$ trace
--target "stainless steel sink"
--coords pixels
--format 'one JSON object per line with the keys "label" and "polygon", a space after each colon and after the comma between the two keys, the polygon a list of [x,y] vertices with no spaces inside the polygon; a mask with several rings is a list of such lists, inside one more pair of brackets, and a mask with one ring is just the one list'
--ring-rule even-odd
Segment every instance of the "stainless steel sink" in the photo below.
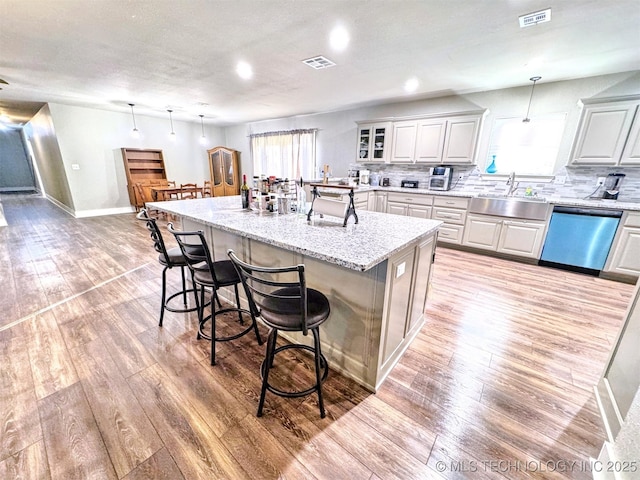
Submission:
{"label": "stainless steel sink", "polygon": [[517,218],[533,220],[546,220],[550,210],[551,206],[544,198],[532,197],[515,197],[495,195],[481,195],[471,199],[469,211],[471,213],[490,215],[513,218]]}

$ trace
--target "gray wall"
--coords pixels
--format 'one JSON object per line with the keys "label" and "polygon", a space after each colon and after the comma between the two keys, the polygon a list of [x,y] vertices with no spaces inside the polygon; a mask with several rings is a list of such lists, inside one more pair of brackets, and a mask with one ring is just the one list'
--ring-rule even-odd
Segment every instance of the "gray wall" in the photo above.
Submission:
{"label": "gray wall", "polygon": [[[486,161],[492,127],[496,118],[525,116],[531,92],[531,86],[516,88],[403,102],[377,106],[356,108],[337,112],[292,117],[244,124],[225,128],[227,146],[243,152],[242,169],[252,175],[249,134],[301,128],[318,128],[317,143],[317,165],[330,164],[334,176],[346,176],[349,165],[356,161],[356,122],[364,120],[459,112],[482,109],[488,110],[479,141],[477,156],[478,165],[482,170]],[[640,94],[640,71],[586,78],[562,82],[544,83],[544,79],[536,85],[530,115],[567,112],[567,119],[555,169],[560,170],[568,161],[581,110],[579,99]]]}
{"label": "gray wall", "polygon": [[0,192],[23,191],[34,191],[36,186],[34,174],[32,170],[30,161],[26,152],[21,130],[12,128],[10,129],[0,129]]}

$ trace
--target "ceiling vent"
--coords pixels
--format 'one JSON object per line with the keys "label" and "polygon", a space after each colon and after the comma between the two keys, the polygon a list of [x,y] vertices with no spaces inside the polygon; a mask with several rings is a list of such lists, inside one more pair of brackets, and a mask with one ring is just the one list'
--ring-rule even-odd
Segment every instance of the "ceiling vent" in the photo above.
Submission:
{"label": "ceiling vent", "polygon": [[302,62],[312,68],[317,69],[322,69],[331,67],[336,65],[334,62],[321,55],[317,56],[303,60]]}
{"label": "ceiling vent", "polygon": [[542,23],[549,22],[551,19],[551,8],[545,10],[524,15],[519,17],[519,23],[521,28],[532,26]]}

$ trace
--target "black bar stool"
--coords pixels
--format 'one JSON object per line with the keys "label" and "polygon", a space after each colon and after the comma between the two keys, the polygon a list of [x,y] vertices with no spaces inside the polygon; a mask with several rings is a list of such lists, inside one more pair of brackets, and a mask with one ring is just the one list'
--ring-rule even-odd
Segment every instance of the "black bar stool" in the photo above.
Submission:
{"label": "black bar stool", "polygon": [[[328,374],[328,364],[321,351],[319,328],[330,316],[330,305],[326,296],[320,292],[306,287],[304,265],[275,268],[270,268],[247,264],[239,259],[232,250],[228,250],[228,254],[239,274],[254,317],[260,316],[264,323],[271,328],[267,342],[267,351],[261,366],[262,386],[257,415],[261,417],[267,390],[282,397],[293,398],[305,396],[317,391],[321,418],[325,418],[325,412],[321,386]],[[312,352],[314,356],[316,381],[314,385],[304,390],[288,391],[276,388],[268,383],[269,371],[272,368],[276,354],[289,349],[300,349]],[[305,337],[310,329],[314,338],[313,347],[302,344],[287,344],[276,348],[278,330],[294,332],[302,332]]]}
{"label": "black bar stool", "polygon": [[[160,264],[164,266],[162,274],[162,288],[161,309],[159,322],[159,326],[163,326],[163,318],[165,310],[177,313],[184,313],[198,310],[198,300],[195,288],[187,289],[184,269],[188,264],[182,253],[181,249],[178,247],[167,249],[160,231],[157,225],[156,219],[149,217],[147,210],[143,207],[136,217],[139,220],[146,222],[146,226],[149,231],[154,244],[154,249],[159,253],[158,260]],[[174,267],[180,267],[182,280],[182,290],[166,297],[166,271]],[[176,308],[169,305],[172,300],[182,294],[183,300],[184,308]],[[188,307],[187,300],[187,294],[193,291],[196,306],[192,307]]]}
{"label": "black bar stool", "polygon": [[[211,365],[215,365],[216,347],[216,342],[229,341],[239,338],[253,330],[256,336],[259,345],[263,344],[257,326],[256,318],[251,311],[241,308],[238,285],[242,282],[230,260],[213,261],[206,239],[202,231],[194,231],[188,232],[175,230],[172,223],[168,223],[168,229],[173,234],[192,273],[192,277],[196,285],[200,285],[200,297],[198,313],[199,323],[198,339],[201,337],[211,341]],[[243,312],[251,317],[250,325],[239,333],[223,337],[216,336],[216,316],[229,312],[237,312],[239,323],[244,326]],[[236,307],[222,308],[217,292],[220,288],[233,286],[235,291]],[[204,333],[204,325],[211,319],[211,335]],[[211,299],[209,303],[205,303],[205,288],[211,289]],[[205,317],[204,309],[210,302],[211,314]],[[220,308],[216,311],[214,298]]]}

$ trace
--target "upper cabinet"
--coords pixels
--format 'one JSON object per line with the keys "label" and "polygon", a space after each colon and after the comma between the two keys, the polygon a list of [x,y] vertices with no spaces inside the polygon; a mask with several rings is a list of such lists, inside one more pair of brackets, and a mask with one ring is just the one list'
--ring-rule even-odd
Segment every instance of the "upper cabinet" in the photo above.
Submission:
{"label": "upper cabinet", "polygon": [[640,165],[640,115],[639,110],[640,100],[585,104],[572,151],[571,162],[577,165]]}
{"label": "upper cabinet", "polygon": [[393,140],[390,163],[416,163],[473,164],[482,114],[474,114],[451,117],[435,117],[413,120],[393,122]]}
{"label": "upper cabinet", "polygon": [[208,154],[212,187],[212,196],[227,196],[240,194],[240,181],[238,151],[223,147],[217,147],[212,149],[208,150]]}
{"label": "upper cabinet", "polygon": [[369,163],[387,163],[389,159],[389,150],[392,126],[392,122],[383,122],[379,123],[363,123],[358,125],[357,161]]}

